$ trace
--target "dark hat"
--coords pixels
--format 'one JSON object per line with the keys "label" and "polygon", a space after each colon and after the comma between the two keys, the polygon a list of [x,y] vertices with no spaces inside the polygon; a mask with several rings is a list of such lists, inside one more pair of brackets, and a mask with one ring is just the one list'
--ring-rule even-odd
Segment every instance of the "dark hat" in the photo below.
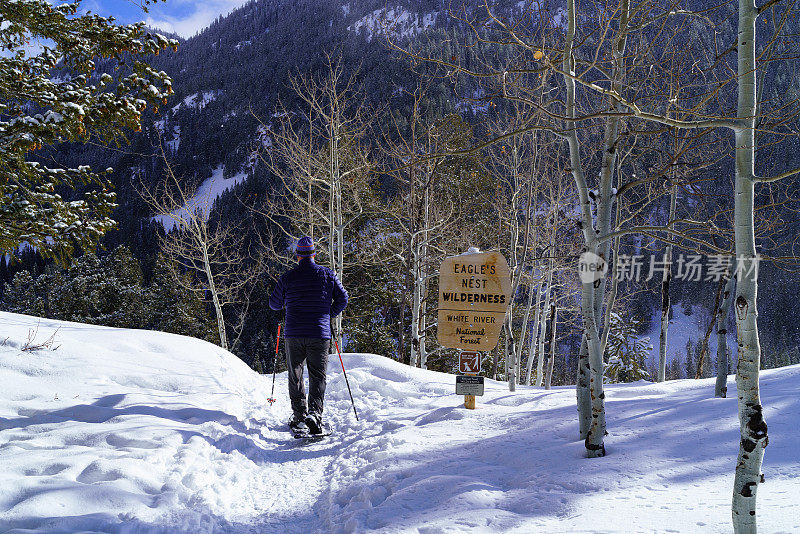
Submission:
{"label": "dark hat", "polygon": [[315,250],[314,243],[312,238],[308,236],[304,236],[299,239],[295,247],[296,255],[302,257],[310,257],[315,255]]}

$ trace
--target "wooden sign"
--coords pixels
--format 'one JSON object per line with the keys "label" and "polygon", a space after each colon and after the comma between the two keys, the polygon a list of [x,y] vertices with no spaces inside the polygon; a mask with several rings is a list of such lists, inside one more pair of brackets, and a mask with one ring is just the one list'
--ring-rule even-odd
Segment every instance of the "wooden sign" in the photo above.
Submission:
{"label": "wooden sign", "polygon": [[477,352],[473,352],[461,351],[459,358],[459,373],[464,374],[478,374],[481,370],[481,354]]}
{"label": "wooden sign", "polygon": [[497,344],[507,308],[511,298],[511,284],[508,265],[504,257],[498,252],[477,252],[447,258],[441,263],[439,280],[438,340],[441,346],[452,348],[459,348],[474,351],[488,351],[493,349]]}

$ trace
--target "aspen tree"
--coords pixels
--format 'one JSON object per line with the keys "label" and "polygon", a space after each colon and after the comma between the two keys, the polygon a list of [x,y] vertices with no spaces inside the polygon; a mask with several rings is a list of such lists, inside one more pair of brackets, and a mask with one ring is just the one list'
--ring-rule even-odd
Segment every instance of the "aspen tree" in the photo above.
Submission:
{"label": "aspen tree", "polygon": [[244,303],[245,309],[231,329],[241,334],[252,288],[264,272],[263,256],[252,257],[236,227],[210,223],[209,218],[213,198],[199,198],[175,176],[162,145],[161,154],[165,165],[166,177],[157,188],[148,188],[141,184],[137,188],[139,195],[158,216],[173,221],[175,227],[159,236],[160,249],[167,261],[166,266],[174,284],[209,301],[213,308],[217,326],[219,345],[226,350],[234,350],[238,336],[232,344],[228,338],[229,321],[226,321],[225,309],[233,305]]}
{"label": "aspen tree", "polygon": [[[299,109],[288,109],[280,103],[269,121],[255,116],[270,139],[268,146],[259,147],[259,158],[280,180],[282,187],[274,189],[261,206],[252,206],[253,210],[270,221],[278,232],[266,245],[273,253],[289,262],[292,258],[286,253],[288,244],[294,243],[302,235],[310,235],[318,244],[320,263],[326,263],[346,285],[348,261],[348,239],[367,208],[374,200],[369,178],[373,165],[365,139],[373,125],[358,81],[356,72],[346,75],[341,61],[327,54],[324,74],[319,77],[302,75],[291,78],[291,87],[301,103]],[[334,318],[334,331],[341,337],[343,316]]]}
{"label": "aspen tree", "polygon": [[729,361],[727,339],[727,320],[729,315],[734,292],[735,278],[732,270],[727,273],[727,281],[724,289],[722,302],[716,311],[717,349],[717,373],[715,385],[715,397],[724,398],[727,396],[727,378],[729,370]]}

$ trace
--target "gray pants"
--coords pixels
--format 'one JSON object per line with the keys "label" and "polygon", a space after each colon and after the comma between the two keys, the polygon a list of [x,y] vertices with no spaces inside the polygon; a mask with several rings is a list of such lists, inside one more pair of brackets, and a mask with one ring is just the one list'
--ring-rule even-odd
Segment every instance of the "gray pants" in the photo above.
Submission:
{"label": "gray pants", "polygon": [[[295,416],[301,417],[308,413],[322,414],[326,384],[326,377],[327,363],[330,345],[330,340],[311,338],[287,338],[285,340],[285,348],[287,361],[289,393],[292,409]],[[307,364],[309,373],[309,387],[308,402],[306,398],[303,380],[304,364]]]}

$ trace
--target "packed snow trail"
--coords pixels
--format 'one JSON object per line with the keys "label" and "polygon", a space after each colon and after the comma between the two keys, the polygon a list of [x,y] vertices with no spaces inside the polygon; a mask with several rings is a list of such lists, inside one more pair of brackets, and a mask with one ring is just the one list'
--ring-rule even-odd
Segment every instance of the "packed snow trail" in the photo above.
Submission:
{"label": "packed snow trail", "polygon": [[[440,533],[463,532],[730,532],[730,494],[738,439],[734,382],[730,399],[713,399],[713,380],[613,385],[607,388],[608,457],[588,460],[577,435],[574,388],[524,388],[509,394],[506,384],[489,381],[476,411],[465,410],[454,392],[454,376],[411,368],[377,355],[343,354],[361,421],[356,423],[337,357],[330,358],[326,413],[335,434],[324,441],[305,444],[292,438],[284,426],[290,414],[285,373],[278,375],[275,405],[268,405],[272,376],[258,376],[234,356],[208,343],[170,334],[107,328],[1,313],[0,356],[0,532],[234,533],[381,532]],[[764,372],[761,389],[771,438],[764,465],[766,481],[759,489],[759,521],[763,532],[800,532],[796,501],[800,491],[800,366]],[[30,331],[38,328],[37,342],[55,333],[57,350],[21,351]]]}

